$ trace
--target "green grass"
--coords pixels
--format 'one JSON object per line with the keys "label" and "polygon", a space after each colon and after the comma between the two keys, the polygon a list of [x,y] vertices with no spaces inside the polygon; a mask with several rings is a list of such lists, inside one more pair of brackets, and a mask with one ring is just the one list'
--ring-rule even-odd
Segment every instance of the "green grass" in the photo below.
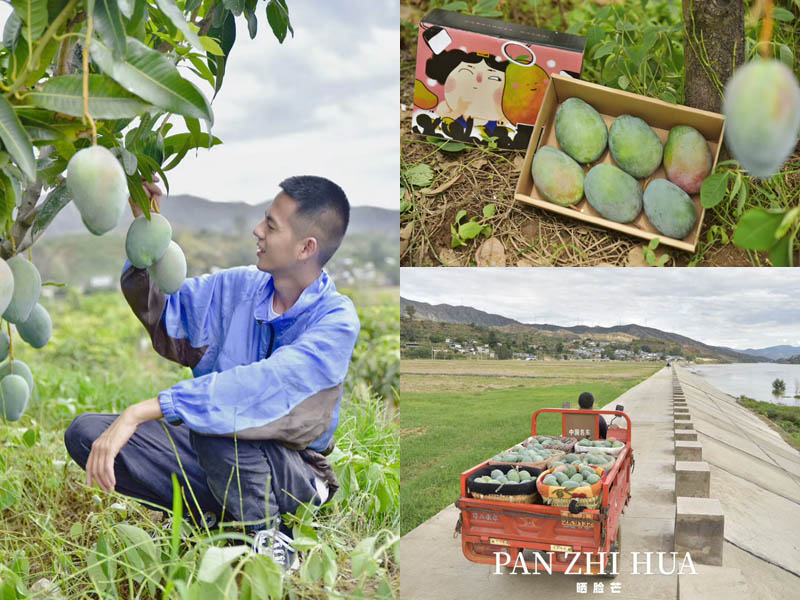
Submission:
{"label": "green grass", "polygon": [[[342,484],[333,501],[321,509],[301,510],[292,523],[305,551],[302,569],[281,583],[270,561],[245,554],[232,560],[213,583],[201,583],[203,557],[244,542],[235,524],[216,537],[191,528],[179,544],[147,508],[122,495],[85,488],[83,471],[69,458],[63,444],[64,431],[75,415],[84,412],[119,412],[131,404],[154,396],[192,372],[156,356],[144,331],[119,292],[84,296],[72,291],[59,300],[43,300],[54,321],[54,334],[47,347],[35,351],[14,335],[14,357],[28,363],[34,375],[37,390],[20,422],[0,424],[0,598],[27,598],[31,586],[43,577],[54,583],[67,598],[233,598],[265,598],[269,588],[273,597],[320,598],[396,597],[399,583],[393,545],[397,541],[399,484],[396,425],[386,412],[394,403],[379,392],[397,386],[398,323],[396,290],[355,290],[350,292],[362,318],[362,330],[342,403],[336,450],[329,458]],[[132,551],[131,535],[142,538]]]}
{"label": "green grass", "polygon": [[739,401],[742,405],[764,418],[774,425],[784,434],[783,438],[800,451],[800,407],[773,404],[768,402],[759,401],[746,397],[742,397]]}
{"label": "green grass", "polygon": [[[401,536],[458,499],[460,489],[459,474],[529,436],[531,432],[531,417],[536,410],[547,407],[560,408],[565,400],[575,404],[579,394],[588,389],[595,395],[597,407],[610,402],[658,369],[658,365],[641,369],[641,376],[600,381],[593,378],[583,383],[567,382],[555,384],[550,379],[539,384],[527,382],[523,388],[480,391],[470,391],[470,378],[461,378],[462,387],[433,393],[403,392],[403,410],[400,417]],[[537,433],[556,435],[561,433],[560,418],[556,415],[542,415],[537,421]]]}

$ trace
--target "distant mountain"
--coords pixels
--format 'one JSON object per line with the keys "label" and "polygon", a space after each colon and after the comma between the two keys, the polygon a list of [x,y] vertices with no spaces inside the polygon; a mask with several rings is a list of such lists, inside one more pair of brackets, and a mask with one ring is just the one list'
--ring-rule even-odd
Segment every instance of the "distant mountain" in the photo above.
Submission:
{"label": "distant mountain", "polygon": [[453,306],[446,304],[433,305],[411,300],[401,297],[401,315],[407,315],[406,306],[414,306],[414,319],[425,319],[443,323],[464,324],[472,324],[488,327],[502,327],[508,329],[511,325],[515,331],[526,328],[552,332],[568,332],[579,335],[606,335],[623,334],[638,339],[653,339],[694,348],[724,360],[744,362],[755,362],[757,357],[727,348],[711,346],[685,336],[635,324],[631,324],[606,327],[575,326],[569,327],[547,324],[524,324],[516,320],[464,306]]}
{"label": "distant mountain", "polygon": [[[187,229],[194,232],[208,231],[218,233],[235,235],[240,233],[247,234],[263,219],[268,203],[253,205],[242,203],[221,203],[190,195],[167,196],[162,202],[162,213],[176,229]],[[348,234],[373,233],[396,236],[399,226],[399,212],[375,207],[352,207]],[[49,240],[66,235],[87,232],[77,209],[71,202],[58,214],[43,236]],[[125,232],[132,221],[132,214],[126,209],[122,219],[115,231]]]}
{"label": "distant mountain", "polygon": [[785,345],[780,345],[759,349],[733,350],[735,351],[772,360],[787,359],[800,355],[800,347]]}
{"label": "distant mountain", "polygon": [[453,306],[445,304],[435,305],[400,298],[400,315],[406,315],[406,305],[414,306],[415,318],[448,323],[471,324],[482,326],[501,326],[515,324],[520,324],[518,321],[465,306]]}

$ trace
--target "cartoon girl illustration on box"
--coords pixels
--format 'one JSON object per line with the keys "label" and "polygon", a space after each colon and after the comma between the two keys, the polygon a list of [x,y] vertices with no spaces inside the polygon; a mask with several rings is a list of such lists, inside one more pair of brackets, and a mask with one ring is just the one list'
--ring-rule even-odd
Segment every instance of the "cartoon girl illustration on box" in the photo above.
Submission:
{"label": "cartoon girl illustration on box", "polygon": [[[415,106],[427,112],[419,112],[414,119],[414,131],[428,135],[439,134],[460,141],[471,141],[476,137],[483,141],[493,137],[500,148],[523,148],[527,146],[529,134],[515,139],[518,130],[517,125],[522,116],[518,106],[522,100],[529,113],[532,99],[531,92],[536,96],[539,87],[542,93],[546,87],[547,75],[540,67],[501,59],[487,52],[467,52],[461,49],[441,50],[426,61],[425,72],[427,77],[441,84],[444,90],[442,98],[433,93],[418,79],[415,84]],[[508,70],[537,73],[535,89],[526,84],[521,87],[519,76],[508,77]],[[529,61],[535,62],[532,52]],[[538,114],[538,105],[534,108]]]}

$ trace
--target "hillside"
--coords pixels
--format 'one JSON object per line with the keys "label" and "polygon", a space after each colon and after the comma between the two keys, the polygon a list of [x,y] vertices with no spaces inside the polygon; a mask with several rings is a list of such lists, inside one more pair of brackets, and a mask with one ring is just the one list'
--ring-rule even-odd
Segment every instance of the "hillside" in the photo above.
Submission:
{"label": "hillside", "polygon": [[[409,310],[413,312],[415,321],[429,321],[420,328],[428,332],[428,340],[435,344],[440,338],[447,339],[471,340],[476,337],[484,344],[488,343],[490,328],[496,339],[520,355],[542,353],[552,356],[569,356],[573,349],[577,357],[579,348],[586,350],[585,357],[595,356],[608,346],[608,357],[614,350],[637,352],[641,350],[644,354],[671,355],[702,358],[727,362],[754,362],[765,359],[722,347],[712,346],[682,335],[636,324],[601,327],[577,326],[567,327],[549,324],[524,324],[516,320],[467,307],[443,304],[432,305],[407,299],[401,297],[401,314],[404,318],[405,329],[400,334],[415,335],[415,328],[408,318]],[[594,350],[590,352],[580,340],[592,340]]]}
{"label": "hillside", "polygon": [[[163,198],[161,212],[176,229],[185,229],[196,232],[206,231],[224,234],[242,234],[249,237],[252,230],[263,218],[268,206],[267,202],[254,205],[242,203],[221,203],[190,195],[175,195]],[[399,212],[375,207],[351,207],[351,216],[347,234],[357,234],[368,233],[396,235],[399,225]],[[86,233],[86,229],[74,204],[70,203],[58,214],[46,231],[44,237],[51,240],[65,235]],[[113,232],[125,233],[132,220],[131,212],[126,210],[120,223]]]}

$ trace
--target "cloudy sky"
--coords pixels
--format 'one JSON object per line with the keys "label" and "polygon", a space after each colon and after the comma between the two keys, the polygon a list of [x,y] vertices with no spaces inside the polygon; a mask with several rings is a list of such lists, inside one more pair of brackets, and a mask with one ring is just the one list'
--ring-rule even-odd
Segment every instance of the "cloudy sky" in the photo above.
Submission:
{"label": "cloudy sky", "polygon": [[[223,85],[212,105],[215,117],[213,132],[225,144],[190,154],[168,174],[172,194],[193,194],[217,201],[241,201],[254,204],[273,198],[282,179],[295,174],[312,174],[330,177],[343,187],[353,205],[369,205],[397,209],[397,177],[399,161],[398,77],[399,53],[399,3],[395,0],[312,2],[289,0],[290,18],[296,34],[279,44],[266,22],[265,1],[258,2],[258,35],[254,41],[249,38],[244,17],[237,18],[237,40],[232,50]],[[193,79],[210,100],[214,89],[198,78]],[[11,8],[0,4],[0,22],[5,22]],[[171,120],[176,124],[171,133],[186,131],[181,119]],[[192,79],[194,75],[183,70],[183,76]]]}
{"label": "cloudy sky", "polygon": [[605,326],[634,323],[684,335],[709,344],[744,349],[786,344],[800,346],[800,280],[792,269],[758,269],[708,268],[704,269],[592,268],[508,268],[504,269],[468,268],[406,268],[401,272],[401,295],[406,298],[433,304],[463,305],[512,318],[524,323],[547,323],[566,326],[576,325]]}

